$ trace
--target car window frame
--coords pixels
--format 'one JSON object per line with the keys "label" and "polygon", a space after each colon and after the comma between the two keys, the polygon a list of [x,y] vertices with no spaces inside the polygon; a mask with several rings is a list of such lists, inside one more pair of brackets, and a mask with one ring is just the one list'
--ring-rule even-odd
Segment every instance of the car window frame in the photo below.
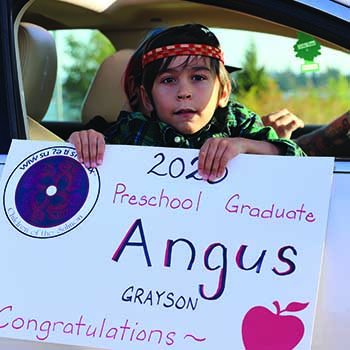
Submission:
{"label": "car window frame", "polygon": [[0,133],[0,154],[7,154],[11,143],[12,139],[27,139],[26,125],[23,112],[19,82],[18,65],[18,61],[16,53],[16,42],[18,26],[16,26],[16,20],[20,12],[29,0],[21,0],[13,1],[9,0],[1,2],[0,11],[0,50],[1,60],[0,75],[2,78],[0,82],[0,108],[2,115]]}
{"label": "car window frame", "polygon": [[350,19],[348,21],[317,9],[300,2],[292,0],[288,1],[272,0],[262,2],[261,0],[192,0],[190,2],[201,3],[238,11],[258,17],[287,26],[293,27],[297,24],[297,29],[308,33],[311,35],[316,36],[340,46],[350,52],[350,34],[349,27]]}

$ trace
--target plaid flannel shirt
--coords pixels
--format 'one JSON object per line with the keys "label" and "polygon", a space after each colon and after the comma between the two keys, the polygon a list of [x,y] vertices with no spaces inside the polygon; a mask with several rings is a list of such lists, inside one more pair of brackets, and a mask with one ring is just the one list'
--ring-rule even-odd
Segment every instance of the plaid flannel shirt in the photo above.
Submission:
{"label": "plaid flannel shirt", "polygon": [[297,156],[306,156],[303,150],[292,140],[279,138],[273,128],[264,126],[259,116],[242,105],[235,102],[230,102],[227,107],[217,109],[212,119],[206,126],[196,133],[191,135],[184,135],[178,132],[171,126],[157,119],[150,119],[138,112],[130,112],[122,111],[117,120],[105,133],[106,139],[106,143],[111,144],[139,145],[148,146],[175,147],[199,149],[208,138],[229,137],[242,137],[250,139],[270,142],[278,146],[282,155]]}

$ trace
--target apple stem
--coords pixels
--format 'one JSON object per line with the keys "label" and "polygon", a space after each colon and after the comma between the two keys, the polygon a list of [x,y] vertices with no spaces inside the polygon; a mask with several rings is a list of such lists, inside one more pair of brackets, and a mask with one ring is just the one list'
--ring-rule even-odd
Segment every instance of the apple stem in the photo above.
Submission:
{"label": "apple stem", "polygon": [[[280,308],[279,302],[278,301],[274,301],[273,304],[276,308],[277,314],[278,315],[282,312]],[[283,311],[285,311],[284,309]]]}

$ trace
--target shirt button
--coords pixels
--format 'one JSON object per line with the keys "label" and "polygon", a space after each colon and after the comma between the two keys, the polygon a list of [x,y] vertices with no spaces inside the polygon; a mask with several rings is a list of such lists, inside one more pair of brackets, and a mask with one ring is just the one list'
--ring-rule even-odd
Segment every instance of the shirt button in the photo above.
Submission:
{"label": "shirt button", "polygon": [[181,137],[180,136],[176,136],[174,139],[175,144],[176,143],[180,143],[181,141]]}

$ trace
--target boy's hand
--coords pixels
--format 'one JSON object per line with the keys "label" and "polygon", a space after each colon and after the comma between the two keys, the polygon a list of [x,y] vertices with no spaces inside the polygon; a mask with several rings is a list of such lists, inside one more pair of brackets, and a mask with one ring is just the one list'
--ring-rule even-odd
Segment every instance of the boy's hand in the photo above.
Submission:
{"label": "boy's hand", "polygon": [[90,129],[91,130],[86,130],[72,133],[67,141],[71,143],[75,146],[77,152],[78,160],[82,163],[88,168],[94,168],[102,164],[105,148],[104,135],[94,130]]}
{"label": "boy's hand", "polygon": [[274,144],[266,141],[262,141],[238,137],[232,138],[212,138],[207,140],[200,149],[198,167],[199,174],[202,176],[203,180],[207,180],[212,181],[223,176],[228,162],[240,153],[270,155],[277,155],[281,154],[280,148]]}
{"label": "boy's hand", "polygon": [[203,145],[200,150],[199,157],[198,169],[199,173],[204,180],[208,180],[212,181],[224,175],[225,169],[229,160],[230,160],[239,154],[244,152],[244,140],[241,138],[211,138],[206,141]]}

